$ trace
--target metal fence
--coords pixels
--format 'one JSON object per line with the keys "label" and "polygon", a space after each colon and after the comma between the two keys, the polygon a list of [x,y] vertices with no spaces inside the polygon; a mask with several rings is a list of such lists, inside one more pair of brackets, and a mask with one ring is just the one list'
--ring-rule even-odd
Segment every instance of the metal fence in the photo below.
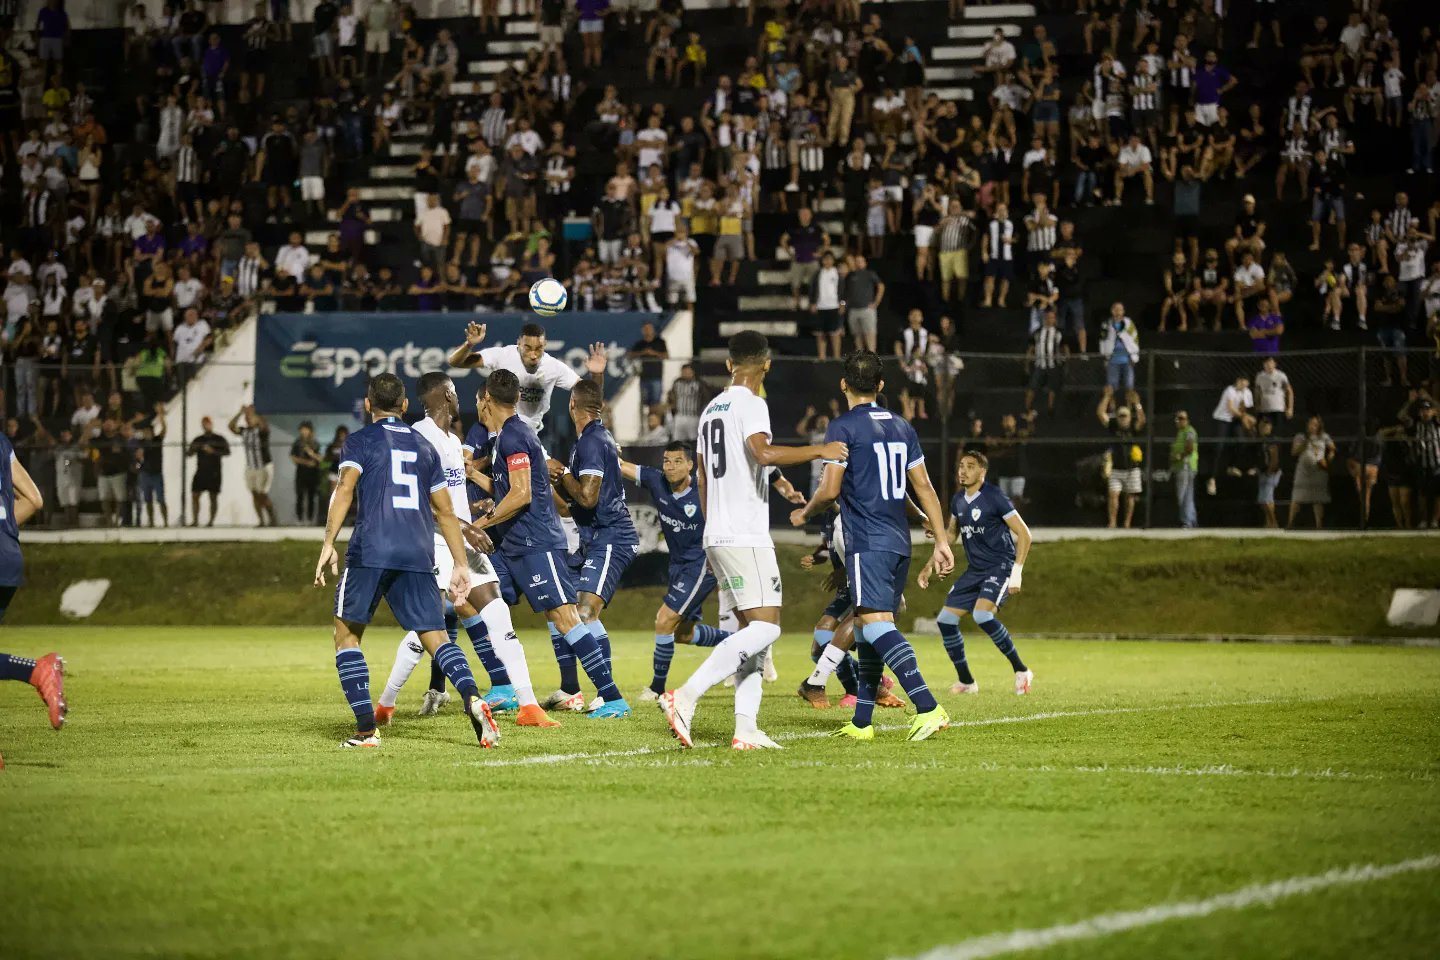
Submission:
{"label": "metal fence", "polygon": [[[1254,383],[1265,358],[1255,354],[1144,351],[1131,372],[1142,418],[1133,437],[1118,442],[1100,422],[1109,364],[1097,355],[1071,357],[1055,376],[1036,376],[1032,363],[1020,356],[971,353],[931,354],[922,366],[887,358],[885,402],[910,417],[921,437],[936,485],[949,497],[957,457],[966,448],[982,447],[992,462],[990,478],[1006,487],[1034,525],[1084,527],[1108,524],[1112,489],[1118,483],[1116,522],[1147,527],[1176,526],[1182,522],[1171,455],[1176,413],[1186,411],[1200,438],[1195,498],[1201,527],[1256,526],[1267,522],[1262,490],[1271,485],[1280,526],[1288,522],[1298,471],[1306,470],[1301,499],[1321,504],[1326,527],[1409,527],[1428,517],[1429,478],[1416,474],[1401,418],[1418,391],[1440,396],[1440,357],[1435,352],[1355,349],[1287,353],[1276,358],[1294,393],[1288,412],[1255,410],[1254,424],[1236,431],[1212,417],[1225,387],[1246,376],[1258,405],[1262,398]],[[29,380],[10,363],[4,373],[5,428],[50,501],[41,522],[50,526],[147,523],[146,496],[154,493],[154,449],[172,487],[170,523],[192,522],[200,418],[207,415],[230,446],[231,463],[245,463],[241,439],[226,429],[242,398],[181,390],[187,371],[174,371],[159,383],[140,384],[122,371],[88,372],[79,384],[43,367]],[[359,411],[345,407],[328,416],[270,416],[271,495],[278,523],[318,522],[314,512],[330,493],[328,449],[340,429],[360,426]],[[765,384],[777,442],[809,442],[823,435],[823,418],[843,409],[840,362],[777,356]],[[672,437],[693,443],[694,425],[668,406],[669,387],[681,363],[665,365],[656,420],[638,436],[624,438],[627,458],[657,463],[663,442]],[[124,439],[124,470],[108,434],[91,437],[107,417],[71,429],[78,388],[91,388],[98,407],[116,399],[124,413],[112,431]],[[1302,467],[1294,451],[1311,415],[1320,417],[1334,446],[1317,496],[1314,472]],[[552,408],[543,437],[552,454],[565,457],[574,434],[562,399]],[[322,455],[319,470],[297,470],[291,454],[301,420],[310,420]],[[707,395],[724,388],[727,377],[722,359],[693,360]],[[157,442],[145,432],[155,402],[168,402],[169,433]],[[646,389],[626,389],[613,400],[643,410]],[[811,470],[802,466],[786,471],[797,487],[809,491]],[[254,523],[246,507],[220,522]],[[1312,526],[1315,510],[1301,508],[1297,525]],[[466,390],[461,418],[474,420]],[[207,520],[208,498],[201,496],[199,520]],[[33,421],[26,389],[37,391]],[[783,524],[786,510],[777,503],[774,522]],[[641,388],[639,365],[632,365],[630,377]],[[241,485],[241,471],[232,471],[229,483]],[[1268,475],[1278,460],[1280,477]]]}

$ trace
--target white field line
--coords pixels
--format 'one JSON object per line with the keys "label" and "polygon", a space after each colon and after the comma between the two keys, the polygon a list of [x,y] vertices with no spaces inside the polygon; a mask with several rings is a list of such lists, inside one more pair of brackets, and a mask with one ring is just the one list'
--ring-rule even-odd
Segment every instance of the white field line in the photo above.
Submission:
{"label": "white field line", "polygon": [[1440,855],[1429,855],[1390,864],[1365,864],[1333,869],[1322,874],[1294,877],[1273,882],[1248,886],[1209,898],[1154,905],[1138,910],[1102,914],[1077,922],[1036,929],[1023,929],[983,936],[932,949],[909,960],[979,960],[1046,948],[1059,944],[1099,939],[1110,935],[1179,919],[1202,918],[1221,911],[1232,911],[1273,904],[1282,900],[1331,888],[1379,882],[1398,875],[1440,869]]}
{"label": "white field line", "polygon": [[[977,727],[1034,722],[1054,719],[1148,713],[1306,702],[1306,698],[1290,699],[1257,698],[1245,700],[1183,704],[1148,707],[1128,707],[1067,711],[1052,711],[988,718],[951,721],[950,727]],[[546,754],[478,761],[458,761],[455,766],[471,766],[488,768],[560,764],[642,756],[659,753],[670,753],[678,749],[675,745],[663,743],[656,746],[624,750]],[[782,742],[824,738],[831,735],[832,730],[817,730],[775,735],[773,739]],[[694,750],[711,749],[728,745],[718,742],[695,743]],[[908,729],[903,725],[877,725],[878,732]]]}

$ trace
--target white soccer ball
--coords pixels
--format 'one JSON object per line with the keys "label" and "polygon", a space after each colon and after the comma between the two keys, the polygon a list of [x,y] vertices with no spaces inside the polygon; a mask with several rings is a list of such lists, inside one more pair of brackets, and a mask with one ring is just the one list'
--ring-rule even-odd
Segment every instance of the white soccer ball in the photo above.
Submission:
{"label": "white soccer ball", "polygon": [[552,278],[547,278],[538,281],[532,285],[529,294],[529,305],[536,314],[547,317],[557,315],[565,309],[568,301],[568,292],[562,283]]}

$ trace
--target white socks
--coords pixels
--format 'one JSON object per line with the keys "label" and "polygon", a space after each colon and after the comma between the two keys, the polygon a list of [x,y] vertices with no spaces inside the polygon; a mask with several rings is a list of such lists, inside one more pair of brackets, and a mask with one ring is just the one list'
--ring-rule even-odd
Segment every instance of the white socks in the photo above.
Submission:
{"label": "white socks", "polygon": [[[741,669],[747,659],[751,658],[767,649],[779,638],[781,631],[778,625],[755,620],[718,644],[707,658],[678,692],[692,702],[696,702],[706,691]],[[740,682],[745,678],[737,676],[737,704],[740,694]],[[757,694],[755,701],[757,705],[759,698]]]}
{"label": "white socks", "polygon": [[764,652],[746,658],[737,672],[737,681],[735,689],[735,730],[737,738],[758,731],[757,718],[763,691],[763,672]]}
{"label": "white socks", "polygon": [[479,612],[486,626],[492,648],[504,667],[514,687],[520,706],[536,705],[537,701],[534,692],[524,651],[516,636],[510,611],[502,599],[496,597]]}
{"label": "white socks", "polygon": [[389,678],[378,700],[379,705],[386,707],[395,707],[400,690],[410,677],[424,655],[424,649],[416,633],[412,631],[406,634],[401,640],[397,648],[395,661]]}
{"label": "white socks", "polygon": [[846,655],[846,651],[840,649],[833,643],[827,644],[807,682],[812,685],[825,686],[829,677],[835,673],[839,664]]}

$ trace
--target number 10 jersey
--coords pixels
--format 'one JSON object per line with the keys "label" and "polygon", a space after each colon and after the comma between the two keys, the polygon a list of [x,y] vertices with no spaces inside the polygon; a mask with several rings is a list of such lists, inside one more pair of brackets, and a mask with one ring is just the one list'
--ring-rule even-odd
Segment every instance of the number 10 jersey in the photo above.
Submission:
{"label": "number 10 jersey", "polygon": [[826,442],[843,441],[849,449],[839,500],[846,554],[883,552],[911,556],[910,532],[906,504],[909,470],[925,462],[915,430],[904,419],[873,403],[864,403],[832,420],[825,437]]}
{"label": "number 10 jersey", "polygon": [[710,401],[701,417],[698,435],[698,454],[702,461],[706,486],[704,547],[774,547],[770,532],[768,500],[768,469],[753,460],[746,440],[755,433],[773,437],[767,403],[747,388],[733,385]]}

